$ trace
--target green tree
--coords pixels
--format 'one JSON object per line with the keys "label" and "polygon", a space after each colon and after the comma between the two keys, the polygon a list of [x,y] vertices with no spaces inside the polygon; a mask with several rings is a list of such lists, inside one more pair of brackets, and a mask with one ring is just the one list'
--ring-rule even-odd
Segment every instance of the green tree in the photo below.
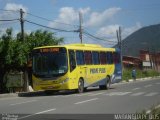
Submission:
{"label": "green tree", "polygon": [[48,31],[38,30],[34,32],[32,32],[28,35],[29,34],[25,34],[25,41],[21,41],[21,35],[22,34],[18,33],[16,38],[13,37],[13,30],[11,29],[7,29],[5,33],[0,37],[0,86],[4,93],[5,91],[6,93],[6,84],[3,79],[5,74],[10,71],[13,70],[20,71],[24,71],[26,70],[27,60],[28,54],[32,51],[34,47],[48,45],[55,45],[59,44],[63,42],[63,38],[59,38],[55,37],[55,34]]}
{"label": "green tree", "polygon": [[[12,33],[12,29],[7,29],[5,34],[3,34],[1,38],[0,39],[1,39],[0,44],[0,74],[1,72],[0,77],[0,81],[1,85],[0,86],[2,90],[5,90],[5,84],[3,80],[3,78],[6,72],[9,71],[10,67],[11,62],[12,64],[12,59],[11,59],[13,55],[13,51],[12,47],[13,45],[12,41],[13,43]],[[4,92],[6,91],[1,91]]]}
{"label": "green tree", "polygon": [[57,45],[63,42],[63,38],[59,38],[55,37],[55,34],[51,32],[39,30],[38,30],[34,32],[31,32],[26,38],[26,40],[28,44],[29,51],[30,51],[35,47],[39,46],[52,45]]}

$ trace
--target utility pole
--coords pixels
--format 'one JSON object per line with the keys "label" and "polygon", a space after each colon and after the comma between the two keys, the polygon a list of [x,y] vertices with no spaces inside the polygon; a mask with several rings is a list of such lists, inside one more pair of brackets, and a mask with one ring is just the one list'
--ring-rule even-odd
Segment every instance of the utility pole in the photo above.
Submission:
{"label": "utility pole", "polygon": [[119,35],[119,31],[117,29],[116,32],[118,43],[118,47],[120,50],[120,44]]}
{"label": "utility pole", "polygon": [[22,9],[20,9],[20,19],[21,31],[21,39],[24,43],[24,20],[23,15],[24,13]]}
{"label": "utility pole", "polygon": [[150,48],[148,46],[148,51],[150,64],[152,70],[153,67],[152,62],[153,64],[152,60],[153,56],[153,54],[151,58],[151,55]]}
{"label": "utility pole", "polygon": [[[25,92],[28,92],[28,87],[29,89],[28,85],[29,87],[28,78],[28,70],[27,63],[24,68],[24,83],[23,88]],[[24,37],[24,17],[23,19],[24,12],[21,8],[20,11],[20,18],[21,32],[21,41],[24,42],[25,42]],[[28,62],[28,58],[27,56],[27,60]]]}
{"label": "utility pole", "polygon": [[82,18],[82,14],[83,13],[79,12],[79,25],[80,23],[79,30],[79,36],[81,41],[81,45],[83,40],[82,35],[83,31],[82,26],[82,21],[83,23]]}
{"label": "utility pole", "polygon": [[122,48],[122,42],[121,31],[121,27],[119,27],[119,36],[120,48],[120,53],[121,59],[120,57],[121,61],[121,75],[123,75],[123,61]]}

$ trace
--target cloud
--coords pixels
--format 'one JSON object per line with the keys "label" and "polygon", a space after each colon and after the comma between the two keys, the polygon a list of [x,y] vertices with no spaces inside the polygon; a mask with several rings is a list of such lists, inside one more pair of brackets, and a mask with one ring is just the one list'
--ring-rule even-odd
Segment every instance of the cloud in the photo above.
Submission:
{"label": "cloud", "polygon": [[9,3],[7,3],[5,7],[5,10],[10,10],[17,11],[21,9],[23,9],[24,12],[27,12],[28,10],[29,9],[21,4]]}
{"label": "cloud", "polygon": [[139,29],[143,27],[142,26],[140,22],[137,22],[134,26],[128,27],[123,27],[123,26],[118,24],[110,25],[103,27],[99,28],[99,29],[96,33],[97,36],[104,38],[104,37],[110,40],[111,41],[117,41],[116,30],[118,30],[119,26],[122,26],[122,39],[126,38],[128,36]]}
{"label": "cloud", "polygon": [[[79,17],[78,12],[80,11],[82,13],[83,19],[83,26],[86,27],[99,27],[104,26],[105,23],[106,25],[106,21],[112,18],[122,9],[118,7],[115,7],[109,8],[105,10],[102,12],[98,12],[92,11],[90,7],[76,9],[72,7],[63,7],[59,10],[59,14],[58,16],[53,22],[49,22],[48,26],[56,28],[67,29],[71,29],[71,26],[68,26],[64,24],[60,24],[63,23],[65,23],[73,25],[80,25],[79,24]],[[78,26],[76,26],[77,28],[75,28],[75,26],[74,27],[73,29],[76,29],[78,28]],[[55,22],[56,21],[58,22]]]}
{"label": "cloud", "polygon": [[112,8],[107,9],[102,12],[92,12],[90,16],[88,21],[86,22],[86,26],[91,27],[95,27],[103,25],[106,21],[106,20],[110,19],[115,15],[122,9],[118,7],[114,7]]}
{"label": "cloud", "polygon": [[[139,22],[138,22],[131,26],[127,27],[120,24],[109,24],[105,22],[108,21],[114,18],[121,10],[121,8],[119,7],[114,7],[106,9],[101,12],[93,11],[90,7],[82,8],[76,8],[78,9],[71,7],[63,7],[59,10],[59,14],[55,20],[56,22],[50,22],[48,25],[51,27],[64,29],[71,30],[75,29],[74,30],[78,29],[79,26],[74,27],[70,25],[75,25],[75,24],[79,25],[79,17],[78,13],[79,11],[82,13],[83,17],[83,22],[84,30],[88,31],[87,30],[87,28],[91,28],[92,30],[94,27],[94,34],[93,32],[89,32],[89,33],[105,40],[113,41],[113,43],[111,42],[96,40],[92,38],[90,38],[84,35],[84,43],[92,43],[104,45],[108,45],[112,46],[116,44],[117,42],[116,29],[117,31],[120,25],[122,28],[122,39],[126,38],[129,35],[142,27],[141,23]],[[66,43],[71,43],[75,42],[76,43],[80,41],[77,41],[78,37],[78,32],[77,34],[77,38],[76,35],[74,36],[76,39],[71,41],[70,39],[66,40]],[[64,24],[60,24],[62,23],[64,23],[71,24],[68,26]],[[65,35],[64,32],[62,36]],[[72,35],[74,34],[76,33],[72,33]],[[68,34],[67,32],[66,34]],[[60,23],[57,23],[58,22]]]}
{"label": "cloud", "polygon": [[111,37],[116,35],[116,29],[117,31],[120,25],[116,24],[114,25],[110,25],[103,27],[100,28],[97,32],[97,36],[103,36],[101,37],[107,36]]}
{"label": "cloud", "polygon": [[50,27],[63,28],[64,28],[64,24],[63,25],[61,24],[58,23],[63,23],[70,24],[74,25],[78,22],[79,18],[79,13],[78,15],[79,11],[84,15],[86,15],[90,10],[90,8],[89,7],[85,8],[74,9],[73,7],[64,7],[59,10],[59,15],[55,21],[58,21],[56,22],[50,22],[49,25]]}
{"label": "cloud", "polygon": [[23,9],[24,12],[27,12],[28,10],[29,9],[21,4],[9,3],[7,3],[4,8],[6,10],[10,10],[7,12],[8,11],[4,11],[4,12],[0,14],[0,18],[7,19],[12,19],[19,18],[19,12],[17,12],[21,9]]}
{"label": "cloud", "polygon": [[135,25],[127,28],[122,29],[123,33],[122,31],[123,38],[125,38],[129,35],[141,28],[142,28],[142,26],[140,22],[137,22]]}
{"label": "cloud", "polygon": [[91,10],[90,7],[86,7],[88,8],[83,8],[85,9],[81,8],[78,10],[79,11],[84,15],[88,14]]}
{"label": "cloud", "polygon": [[[117,30],[119,26],[118,24],[105,26],[107,21],[111,19],[116,15],[118,14],[121,9],[122,8],[116,7],[108,8],[101,12],[92,11],[90,7],[82,8],[76,8],[78,9],[71,7],[63,7],[59,10],[59,14],[57,17],[54,22],[49,22],[48,26],[56,28],[64,29],[75,30],[79,28],[79,26],[74,27],[69,25],[69,26],[60,23],[65,23],[73,25],[77,24],[78,26],[79,24],[79,16],[78,14],[79,10],[82,14],[83,18],[83,24],[84,28],[86,27],[93,28],[93,27],[97,29],[98,30],[96,34],[95,35],[98,37],[102,37],[102,38],[111,40],[116,41],[116,30]],[[90,40],[91,43],[99,43],[99,41],[94,42],[94,40]],[[101,43],[104,43],[106,41],[101,41]],[[77,37],[78,39],[78,34]],[[91,33],[93,34],[95,33]],[[107,39],[106,37],[107,35]],[[55,22],[56,21],[58,22]]]}
{"label": "cloud", "polygon": [[[21,9],[23,9],[24,12],[27,12],[28,10],[28,8],[21,4],[10,3],[6,3],[3,9],[7,10],[9,11],[4,11],[0,13],[0,19],[5,20],[3,19],[8,19],[8,20],[12,19],[16,19],[20,18],[20,13],[18,11]],[[1,26],[0,30],[0,34],[3,34],[7,28],[9,28],[13,27],[11,28],[15,27],[18,21],[17,19],[17,21],[13,21],[5,22],[7,21],[3,22],[1,20],[0,24]],[[26,14],[24,14],[24,17],[26,17]]]}

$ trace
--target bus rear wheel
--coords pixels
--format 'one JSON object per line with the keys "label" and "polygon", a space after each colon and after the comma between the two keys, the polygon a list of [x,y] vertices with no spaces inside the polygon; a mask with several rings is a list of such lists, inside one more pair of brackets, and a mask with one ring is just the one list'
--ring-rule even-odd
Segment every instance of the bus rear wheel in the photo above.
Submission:
{"label": "bus rear wheel", "polygon": [[110,88],[110,82],[111,84],[110,77],[107,76],[105,81],[105,85],[100,85],[99,88],[103,90],[105,90],[106,88],[106,90]]}
{"label": "bus rear wheel", "polygon": [[105,85],[106,89],[107,89],[111,88],[110,87],[111,82],[110,77],[107,76],[106,79],[106,87]]}
{"label": "bus rear wheel", "polygon": [[80,78],[78,84],[78,88],[77,92],[79,93],[83,93],[84,91],[84,83],[83,79]]}

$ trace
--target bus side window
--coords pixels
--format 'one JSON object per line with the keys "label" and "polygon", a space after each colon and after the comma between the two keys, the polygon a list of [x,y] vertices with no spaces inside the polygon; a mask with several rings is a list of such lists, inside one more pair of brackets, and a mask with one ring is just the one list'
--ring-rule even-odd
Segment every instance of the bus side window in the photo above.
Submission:
{"label": "bus side window", "polygon": [[106,53],[104,52],[100,52],[100,63],[103,65],[107,63],[106,57]]}
{"label": "bus side window", "polygon": [[110,52],[110,61],[111,59],[110,64],[113,64],[113,54],[114,53]]}
{"label": "bus side window", "polygon": [[86,51],[84,52],[85,64],[87,65],[91,65],[92,63],[92,55],[91,51]]}
{"label": "bus side window", "polygon": [[99,52],[93,51],[92,54],[92,60],[94,65],[96,65],[100,64],[99,56]]}
{"label": "bus side window", "polygon": [[76,67],[75,54],[76,53],[72,50],[69,50],[69,58],[70,68],[70,72],[72,72]]}
{"label": "bus side window", "polygon": [[113,64],[113,54],[114,53],[110,52],[105,53],[108,55],[106,55],[107,59],[107,64]]}
{"label": "bus side window", "polygon": [[77,65],[84,65],[84,56],[83,51],[76,51],[76,57]]}

